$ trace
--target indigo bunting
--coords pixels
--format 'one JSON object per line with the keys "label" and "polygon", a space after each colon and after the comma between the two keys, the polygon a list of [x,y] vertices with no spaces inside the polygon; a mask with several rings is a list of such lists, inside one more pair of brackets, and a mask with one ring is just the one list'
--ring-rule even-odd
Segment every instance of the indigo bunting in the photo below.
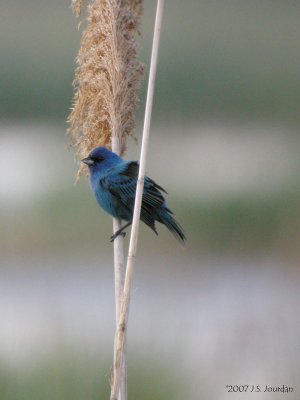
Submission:
{"label": "indigo bunting", "polygon": [[[90,177],[90,184],[99,205],[108,213],[116,218],[127,221],[127,223],[110,238],[112,242],[120,234],[125,235],[124,231],[132,222],[139,165],[137,161],[125,161],[117,155],[104,147],[96,147],[89,155],[89,156],[80,161],[88,165]],[[172,211],[167,208],[166,202],[161,192],[167,193],[166,191],[146,175],[144,182],[144,187],[140,219],[152,229],[157,234],[155,223],[157,221],[165,225],[170,231],[179,241],[184,243],[186,238],[181,227],[173,217]]]}

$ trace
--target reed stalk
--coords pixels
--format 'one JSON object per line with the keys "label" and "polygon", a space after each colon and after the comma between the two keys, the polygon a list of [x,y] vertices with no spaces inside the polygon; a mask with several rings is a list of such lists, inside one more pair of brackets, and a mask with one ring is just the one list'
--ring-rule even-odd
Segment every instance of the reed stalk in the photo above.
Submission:
{"label": "reed stalk", "polygon": [[[74,104],[68,120],[69,126],[68,132],[71,136],[76,155],[80,159],[86,156],[94,148],[98,146],[105,146],[120,155],[124,154],[128,137],[133,135],[133,131],[135,127],[135,113],[138,101],[137,93],[143,76],[144,67],[137,59],[137,40],[142,12],[142,0],[95,0],[89,2],[88,7],[87,28],[82,32],[81,46],[77,58],[77,67],[73,84],[75,88]],[[123,238],[119,236],[114,242],[115,303],[116,313],[116,324],[119,320],[125,273],[124,264]],[[122,361],[121,387],[116,396],[117,400],[127,400],[125,350]],[[84,0],[72,0],[72,7],[75,14],[80,16]],[[121,226],[121,221],[113,219],[113,231],[116,232]],[[77,177],[88,172],[82,164],[78,172]]]}
{"label": "reed stalk", "polygon": [[110,400],[117,400],[122,378],[122,371],[123,359],[125,358],[127,325],[128,320],[132,277],[135,263],[139,229],[139,224],[142,200],[143,193],[146,164],[148,146],[150,133],[150,128],[152,109],[155,81],[156,74],[159,43],[163,12],[164,0],[158,0],[155,23],[152,50],[149,77],[144,121],[142,145],[140,159],[140,165],[136,193],[132,227],[128,254],[124,287],[120,312],[120,316],[117,327],[115,337],[114,354],[113,377]]}

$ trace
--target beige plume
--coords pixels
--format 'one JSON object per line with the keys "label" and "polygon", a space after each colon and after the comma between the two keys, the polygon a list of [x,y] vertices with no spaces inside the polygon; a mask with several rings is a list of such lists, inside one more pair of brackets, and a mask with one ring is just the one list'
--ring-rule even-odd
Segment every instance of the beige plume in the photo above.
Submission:
{"label": "beige plume", "polygon": [[[144,66],[137,59],[137,53],[138,47],[137,40],[142,12],[142,0],[94,0],[88,6],[87,27],[82,35],[81,46],[77,58],[77,67],[73,84],[75,88],[74,103],[68,119],[69,126],[68,131],[71,137],[76,154],[79,158],[85,157],[94,147],[105,146],[111,149],[111,136],[117,136],[120,140],[121,155],[125,150],[128,136],[133,135],[135,124],[135,113],[138,101],[137,93],[143,76]],[[72,5],[74,12],[79,16],[82,6],[82,0],[73,0]],[[78,173],[78,177],[82,172],[82,165]]]}

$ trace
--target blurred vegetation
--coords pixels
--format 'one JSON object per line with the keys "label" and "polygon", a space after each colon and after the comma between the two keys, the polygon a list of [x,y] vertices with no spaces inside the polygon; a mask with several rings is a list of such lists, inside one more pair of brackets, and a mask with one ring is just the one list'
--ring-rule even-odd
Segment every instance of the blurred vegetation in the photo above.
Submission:
{"label": "blurred vegetation", "polygon": [[[299,232],[299,215],[300,192],[291,188],[270,197],[260,198],[253,196],[243,196],[206,201],[183,196],[172,201],[171,205],[179,221],[184,221],[184,225],[188,239],[188,247],[198,251],[221,255],[232,254],[250,254],[254,251],[273,251],[294,254],[299,254],[298,248]],[[3,208],[0,214],[3,228],[0,232],[0,240],[3,246],[2,255],[11,253],[18,254],[48,253],[72,250],[78,246],[82,252],[97,249],[100,245],[103,251],[110,252],[109,237],[111,233],[111,218],[102,211],[97,206],[92,196],[87,196],[84,186],[80,186],[67,191],[61,190],[37,203],[27,206],[26,210],[13,210],[14,220]],[[141,246],[144,239],[150,247],[153,242],[159,253],[159,246],[165,246],[174,242],[172,238],[164,227],[158,224],[159,240],[142,224]]]}
{"label": "blurred vegetation", "polygon": [[[300,27],[299,23],[300,1],[249,1],[241,0],[233,2],[191,0],[187,3],[177,0],[171,0],[166,5],[156,89],[155,113],[162,118],[176,113],[189,118],[205,119],[226,118],[280,121],[293,125],[299,125],[300,81]],[[48,118],[66,120],[71,104],[75,58],[79,47],[80,33],[76,27],[78,22],[72,14],[68,2],[42,0],[38,2],[31,0],[23,1],[11,0],[2,5],[0,20],[1,48],[1,119]],[[149,65],[150,45],[155,3],[145,1],[145,21],[141,46],[141,59]]]}
{"label": "blurred vegetation", "polygon": [[[97,359],[90,354],[88,358],[83,358],[73,353],[67,353],[64,347],[60,353],[55,353],[52,357],[37,361],[32,361],[30,366],[9,369],[4,367],[0,367],[0,396],[1,400],[91,400],[108,399],[110,392],[110,361],[98,354]],[[182,382],[176,379],[176,374],[171,366],[162,362],[156,364],[152,361],[146,369],[137,359],[129,364],[130,373],[128,378],[129,398],[149,400],[156,399],[169,399],[180,400],[184,394]]]}

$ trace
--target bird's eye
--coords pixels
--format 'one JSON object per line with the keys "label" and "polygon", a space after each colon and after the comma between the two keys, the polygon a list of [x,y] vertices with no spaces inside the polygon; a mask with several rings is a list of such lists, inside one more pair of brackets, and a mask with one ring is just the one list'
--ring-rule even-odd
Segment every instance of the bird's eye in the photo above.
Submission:
{"label": "bird's eye", "polygon": [[97,156],[99,155],[90,157],[93,162],[96,163],[100,163],[105,159],[101,156]]}

